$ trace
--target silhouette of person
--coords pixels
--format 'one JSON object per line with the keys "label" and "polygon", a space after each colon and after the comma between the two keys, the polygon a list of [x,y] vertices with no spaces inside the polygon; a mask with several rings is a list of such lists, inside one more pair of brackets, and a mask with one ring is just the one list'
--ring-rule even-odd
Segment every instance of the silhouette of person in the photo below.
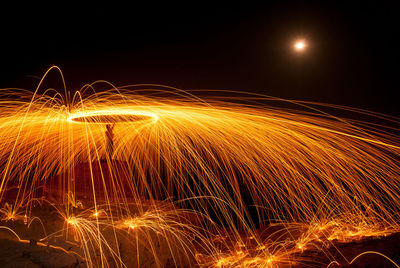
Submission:
{"label": "silhouette of person", "polygon": [[107,124],[106,127],[106,133],[105,131],[106,139],[106,152],[108,159],[108,160],[112,160],[113,153],[114,149],[114,135],[113,130],[115,126],[115,123],[111,124]]}

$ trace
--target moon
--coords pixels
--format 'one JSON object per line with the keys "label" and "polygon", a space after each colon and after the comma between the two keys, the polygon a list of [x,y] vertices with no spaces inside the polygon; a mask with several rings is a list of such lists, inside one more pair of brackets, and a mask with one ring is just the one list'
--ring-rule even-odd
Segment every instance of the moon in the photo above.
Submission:
{"label": "moon", "polygon": [[301,52],[305,50],[307,46],[307,43],[303,40],[298,40],[294,42],[294,46],[293,46],[295,51]]}

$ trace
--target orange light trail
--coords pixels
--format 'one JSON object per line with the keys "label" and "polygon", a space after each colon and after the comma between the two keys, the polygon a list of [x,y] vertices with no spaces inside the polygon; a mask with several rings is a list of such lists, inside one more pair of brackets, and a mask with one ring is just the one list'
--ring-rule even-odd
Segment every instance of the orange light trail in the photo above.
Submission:
{"label": "orange light trail", "polygon": [[[8,89],[0,90],[0,185],[1,223],[9,221],[26,221],[36,217],[34,208],[44,200],[56,211],[62,227],[41,238],[49,243],[58,236],[78,246],[76,253],[84,258],[88,267],[122,267],[143,264],[145,254],[153,255],[155,266],[163,267],[164,260],[157,243],[163,244],[176,267],[185,264],[218,267],[271,267],[300,264],[310,260],[300,254],[311,248],[326,252],[336,241],[348,242],[370,237],[382,237],[398,232],[400,225],[400,156],[398,119],[349,108],[340,109],[369,116],[374,123],[335,117],[318,111],[336,106],[283,100],[265,96],[234,93],[240,97],[218,97],[199,99],[193,92],[153,85],[136,85],[95,92],[95,88],[106,83],[101,81],[87,85],[73,95],[42,89],[44,77],[34,94],[25,90]],[[108,155],[106,125],[114,124],[112,155]],[[123,242],[136,256],[134,265],[121,248],[116,247]],[[267,236],[256,230],[269,229]],[[43,229],[51,228],[42,221]],[[396,126],[385,127],[385,123]]]}

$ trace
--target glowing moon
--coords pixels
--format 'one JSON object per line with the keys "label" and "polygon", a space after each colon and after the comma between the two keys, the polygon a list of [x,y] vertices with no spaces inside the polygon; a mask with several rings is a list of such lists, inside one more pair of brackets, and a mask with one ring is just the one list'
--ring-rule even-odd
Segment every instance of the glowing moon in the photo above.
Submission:
{"label": "glowing moon", "polygon": [[307,46],[306,42],[303,40],[299,40],[294,43],[294,47],[295,51],[299,51],[300,52],[305,50]]}

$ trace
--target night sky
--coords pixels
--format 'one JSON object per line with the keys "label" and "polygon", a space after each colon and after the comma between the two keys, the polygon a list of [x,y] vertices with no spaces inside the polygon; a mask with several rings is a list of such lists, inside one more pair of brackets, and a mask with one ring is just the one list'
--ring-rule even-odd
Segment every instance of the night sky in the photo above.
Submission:
{"label": "night sky", "polygon": [[[155,3],[126,5],[114,3],[81,6],[56,3],[52,5],[18,5],[1,9],[0,88],[15,87],[34,89],[39,77],[52,65],[60,65],[65,75],[68,88],[73,91],[80,88],[83,84],[101,79],[107,80],[119,86],[140,83],[156,83],[187,89],[222,89],[255,92],[284,98],[340,104],[367,109],[399,116],[400,110],[396,96],[399,88],[399,69],[398,64],[400,57],[398,38],[400,26],[397,7],[380,1],[337,1],[333,2],[279,1],[261,5],[246,5],[243,0],[237,4],[194,4],[188,1],[186,5],[170,4],[159,5]],[[295,53],[291,47],[297,37],[308,39],[309,47],[305,53]]]}

